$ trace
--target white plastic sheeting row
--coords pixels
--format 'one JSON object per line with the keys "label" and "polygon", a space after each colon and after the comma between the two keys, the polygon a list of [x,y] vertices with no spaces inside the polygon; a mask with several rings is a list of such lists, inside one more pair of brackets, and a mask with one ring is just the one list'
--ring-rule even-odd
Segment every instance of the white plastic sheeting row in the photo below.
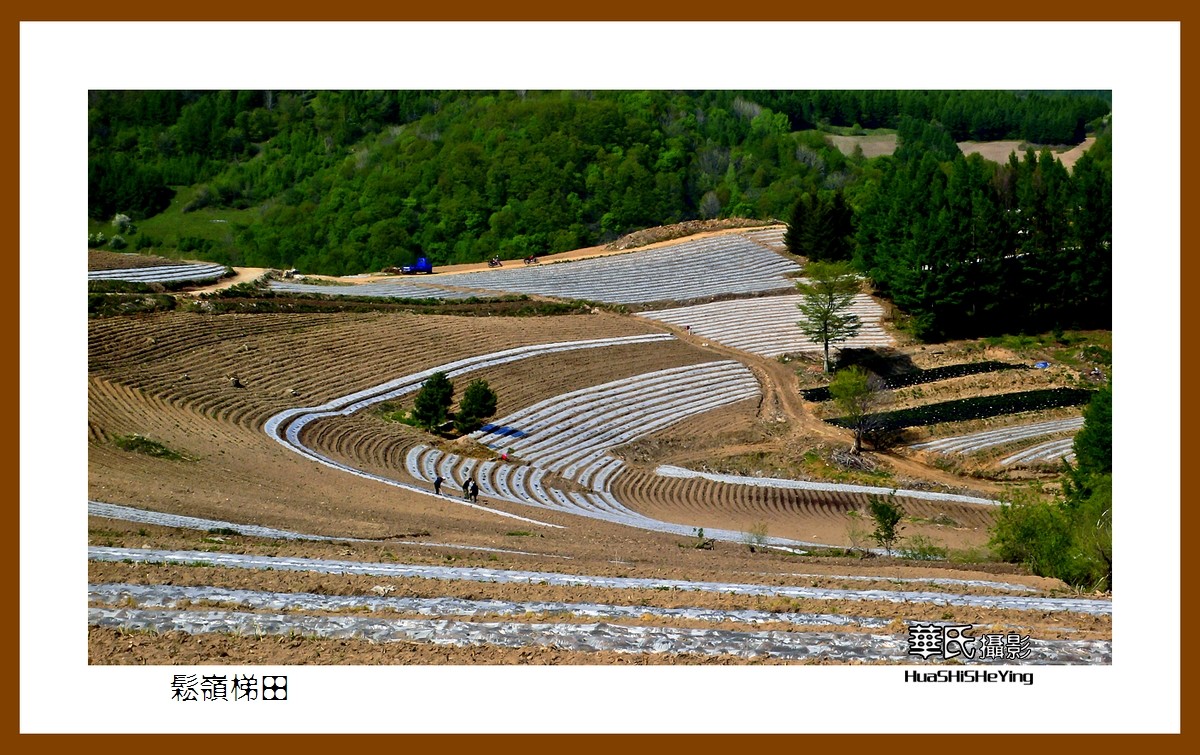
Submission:
{"label": "white plastic sheeting row", "polygon": [[699,478],[721,483],[757,487],[790,489],[873,495],[893,495],[899,497],[937,501],[945,501],[976,504],[997,505],[997,501],[977,497],[931,491],[913,490],[835,483],[827,483],[766,477],[755,477],[714,473],[693,470],[670,465],[661,465],[654,470],[659,476],[682,478]]}
{"label": "white plastic sheeting row", "polygon": [[200,564],[231,568],[365,575],[396,578],[419,578],[512,584],[538,584],[619,589],[659,589],[824,600],[877,601],[895,603],[916,603],[1049,612],[1060,611],[1093,615],[1112,615],[1112,600],[1006,595],[977,595],[922,591],[854,590],[810,587],[584,575],[497,569],[315,559],[192,551],[167,551],[89,546],[88,559],[96,561],[127,561],[135,563]]}
{"label": "white plastic sheeting row", "polygon": [[249,525],[145,510],[103,502],[88,501],[88,515],[123,521],[206,531],[231,531],[243,536],[273,539],[348,542],[387,542],[392,545],[400,545],[416,547],[431,547],[536,556],[571,560],[571,557],[552,554],[542,554],[525,551],[479,546],[408,540],[393,540],[381,541],[358,538],[315,535],[298,533],[255,525]]}
{"label": "white plastic sheeting row", "polygon": [[454,275],[453,280],[455,286],[624,304],[660,301],[680,301],[726,294],[740,294],[789,289],[795,284],[785,274],[800,271],[800,266],[742,236],[726,235],[683,242],[658,248],[562,263],[515,267]]}
{"label": "white plastic sheeting row", "polygon": [[[722,361],[646,373],[557,396],[533,405],[497,421],[471,436],[478,442],[498,450],[510,451],[522,460],[522,464],[480,460],[442,452],[426,446],[416,446],[407,454],[406,467],[413,477],[431,482],[437,474],[454,484],[474,478],[484,496],[637,526],[658,528],[660,524],[628,509],[611,495],[609,484],[622,467],[622,462],[608,454],[608,450],[701,413],[758,395],[758,384],[752,373],[738,362]],[[586,493],[555,488],[551,473],[591,489]]]}
{"label": "white plastic sheeting row", "polygon": [[1057,459],[1063,459],[1069,462],[1075,458],[1074,450],[1074,438],[1067,438],[1045,442],[1023,450],[1005,458],[998,463],[1002,466],[1009,466],[1020,463],[1039,462],[1051,462]]}
{"label": "white plastic sheeting row", "polygon": [[[823,345],[808,338],[797,324],[804,319],[797,306],[803,298],[798,295],[787,295],[725,301],[642,313],[641,317],[682,327],[689,327],[692,333],[730,347],[767,357],[773,357],[788,353],[823,350]],[[895,340],[882,326],[883,308],[867,294],[858,294],[849,310],[863,322],[857,335],[841,343],[834,344],[835,348],[887,347],[895,345]]]}
{"label": "white plastic sheeting row", "polygon": [[393,281],[340,285],[307,284],[298,282],[273,280],[269,284],[271,289],[279,292],[294,293],[393,298],[404,299],[429,299],[458,300],[476,297],[495,296],[487,292],[468,292],[453,290],[439,286],[406,281]]}
{"label": "white plastic sheeting row", "polygon": [[89,585],[88,598],[91,603],[148,608],[184,608],[202,601],[238,609],[288,612],[305,611],[386,611],[427,616],[457,617],[548,615],[603,619],[682,619],[722,623],[754,624],[779,623],[801,626],[855,626],[882,629],[890,624],[891,619],[830,614],[801,613],[695,607],[665,608],[651,606],[539,601],[474,600],[450,597],[417,598],[368,595],[332,595],[309,593],[274,592],[208,587],[115,583]]}
{"label": "white plastic sheeting row", "polygon": [[913,444],[910,448],[947,453],[966,454],[1015,441],[1063,432],[1075,432],[1082,428],[1084,421],[1082,417],[1048,421],[1025,425],[1011,426]]}
{"label": "white plastic sheeting row", "polygon": [[[451,377],[532,357],[575,350],[636,343],[651,343],[673,338],[665,333],[635,336],[531,345],[458,360],[431,368],[334,399],[318,406],[289,409],[270,417],[264,425],[265,433],[285,447],[315,462],[362,477],[423,494],[432,494],[428,489],[368,473],[337,461],[308,448],[300,440],[301,431],[312,422],[326,417],[347,416],[375,404],[415,392],[433,374],[440,371]],[[545,526],[559,526],[461,501],[462,505],[488,510],[498,515]]]}
{"label": "white plastic sheeting row", "polygon": [[227,266],[218,264],[183,264],[179,265],[88,271],[88,281],[113,280],[150,283],[154,282],[205,281],[219,278],[225,274]]}
{"label": "white plastic sheeting row", "polygon": [[[479,646],[518,648],[537,646],[577,652],[612,651],[626,653],[687,653],[707,656],[766,657],[790,660],[887,661],[922,662],[919,656],[907,656],[907,637],[881,633],[833,632],[740,631],[609,624],[487,622],[423,619],[387,619],[350,616],[303,616],[281,613],[248,613],[224,611],[180,611],[93,607],[88,610],[90,625],[161,633],[180,631],[192,634],[221,633],[253,637],[291,635],[345,639],[364,639],[374,643],[417,642],[460,647]],[[1111,642],[1078,640],[1064,641],[1030,640],[1031,655],[1021,665],[1111,664]],[[996,664],[1012,663],[1001,659]]]}
{"label": "white plastic sheeting row", "polygon": [[[663,401],[652,406],[622,405],[620,411],[611,410],[612,393],[584,389],[567,395],[570,405],[589,404],[594,410],[578,429],[577,441],[585,436],[590,446],[552,449],[541,444],[543,462],[549,459],[567,474],[574,474],[592,486],[592,492],[562,491],[544,483],[550,471],[544,467],[507,465],[500,461],[467,459],[421,446],[412,448],[406,456],[406,469],[415,479],[431,482],[437,473],[456,483],[475,475],[483,497],[595,518],[648,530],[687,536],[693,535],[694,527],[651,519],[628,509],[608,492],[607,481],[619,468],[618,460],[607,458],[603,449],[623,443],[686,417],[758,394],[757,383],[750,372],[735,362],[718,362],[707,366],[679,368],[686,377],[688,370],[698,371],[701,389],[684,391],[676,382],[674,394],[654,394]],[[267,420],[264,429],[268,435],[286,447],[318,463],[409,490],[432,495],[432,490],[371,474],[332,459],[303,445],[300,435],[306,425],[320,418],[349,415],[377,403],[412,393],[434,372],[445,371],[450,377],[535,356],[580,349],[671,340],[670,334],[646,335],[527,346],[459,360],[334,399],[322,405],[285,410]],[[545,526],[558,526],[452,497],[462,505]],[[708,538],[739,543],[746,538],[741,531],[705,528]],[[764,545],[794,549],[822,544],[770,536]],[[604,391],[618,391],[638,387],[644,375],[600,387]],[[667,369],[666,376],[651,372],[649,380],[672,379],[680,371]],[[527,412],[557,405],[557,397],[530,408]],[[551,435],[541,438],[553,445]]]}

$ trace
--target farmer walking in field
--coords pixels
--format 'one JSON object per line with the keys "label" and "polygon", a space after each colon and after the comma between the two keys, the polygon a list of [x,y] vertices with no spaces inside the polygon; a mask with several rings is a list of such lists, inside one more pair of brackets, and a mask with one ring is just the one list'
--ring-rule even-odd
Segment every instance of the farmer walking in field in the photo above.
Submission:
{"label": "farmer walking in field", "polygon": [[440,495],[441,486],[445,479],[438,474],[435,478],[433,483],[435,494]]}

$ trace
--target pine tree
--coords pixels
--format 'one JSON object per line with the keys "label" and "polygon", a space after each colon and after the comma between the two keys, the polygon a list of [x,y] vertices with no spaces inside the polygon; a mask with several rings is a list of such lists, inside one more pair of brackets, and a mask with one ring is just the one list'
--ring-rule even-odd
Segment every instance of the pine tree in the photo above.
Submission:
{"label": "pine tree", "polygon": [[793,206],[791,217],[784,239],[785,247],[793,254],[807,257],[810,251],[808,235],[808,231],[812,212],[810,195],[801,195]]}
{"label": "pine tree", "polygon": [[486,380],[478,379],[471,382],[465,390],[454,420],[455,428],[462,434],[473,432],[481,427],[484,420],[494,415],[497,407],[497,395],[490,388]]}
{"label": "pine tree", "polygon": [[436,372],[425,381],[417,395],[414,403],[413,416],[421,425],[432,431],[446,421],[453,398],[454,387],[445,372]]}

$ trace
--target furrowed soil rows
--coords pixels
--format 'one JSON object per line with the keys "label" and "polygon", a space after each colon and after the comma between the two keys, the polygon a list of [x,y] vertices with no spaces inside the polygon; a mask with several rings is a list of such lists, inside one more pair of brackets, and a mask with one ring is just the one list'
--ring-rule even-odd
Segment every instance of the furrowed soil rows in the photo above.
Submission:
{"label": "furrowed soil rows", "polygon": [[[848,533],[875,492],[861,485],[774,479],[775,459],[798,460],[813,443],[844,444],[849,434],[820,421],[799,395],[796,368],[694,329],[609,313],[509,318],[376,312],[216,314],[173,312],[89,320],[89,660],[94,663],[256,662],[487,663],[744,662],[904,662],[905,621],[951,621],[1032,635],[1037,655],[1027,663],[1110,663],[1111,601],[1070,597],[1061,582],[1031,576],[1012,565],[837,558],[793,553],[816,545],[857,545]],[[611,257],[387,282],[394,287],[442,287],[455,302],[469,285],[538,285],[537,294],[635,303],[790,290],[798,265],[781,254],[783,225],[669,243]],[[989,501],[900,486],[931,449],[900,456],[876,488],[896,483],[907,537],[921,533],[944,547],[978,547],[995,511]],[[424,376],[450,366],[458,397],[471,379],[485,378],[500,397],[492,424],[464,439],[444,439],[384,416],[408,409]],[[991,445],[979,458],[1036,466],[1064,440],[1051,435]],[[118,447],[117,438],[137,433],[179,456],[161,458]],[[481,487],[478,504],[463,500],[460,482],[470,474]],[[961,479],[944,474],[917,485],[949,491]],[[725,303],[745,314],[779,295]],[[266,640],[211,632],[256,630],[279,633]],[[1073,418],[1064,410],[1036,415],[1037,422]],[[999,429],[977,421],[956,434]],[[439,497],[430,482],[437,473],[447,479]],[[914,361],[940,363],[913,350]]]}
{"label": "furrowed soil rows", "polygon": [[[630,470],[616,481],[614,494],[639,513],[655,519],[688,523],[694,527],[737,529],[745,531],[755,524],[766,524],[771,535],[789,539],[814,541],[845,546],[851,545],[847,531],[852,523],[851,511],[868,520],[866,512],[871,495],[866,493],[789,489],[768,479],[731,477],[729,483],[700,477],[680,478],[674,486],[655,481],[659,473]],[[897,502],[906,514],[906,535],[926,534],[951,547],[979,546],[985,543],[994,512],[989,507],[976,504],[914,498],[915,492],[897,491]]]}
{"label": "furrowed soil rows", "polygon": [[[536,357],[509,365],[475,371],[457,381],[459,387],[476,378],[486,379],[498,395],[498,415],[503,416],[580,385],[594,385],[643,373],[654,367],[691,366],[709,357],[694,346],[676,341],[610,347],[604,350],[605,358],[599,359],[582,352],[570,352]],[[409,447],[418,444],[425,436],[420,432],[373,416],[368,412],[345,418],[332,418],[315,422],[306,427],[303,442],[352,465],[362,464],[364,468],[377,474],[399,474],[414,481],[429,482],[421,478],[411,478],[404,469],[403,458]],[[352,429],[354,440],[348,442],[343,436]],[[397,402],[411,405],[410,397]]]}
{"label": "furrowed soil rows", "polygon": [[[249,426],[260,425],[269,415],[301,401],[319,403],[389,376],[407,373],[442,356],[468,355],[492,346],[565,340],[576,334],[617,335],[654,332],[627,318],[599,315],[553,318],[553,324],[538,318],[521,320],[519,325],[487,319],[400,315],[293,315],[283,314],[206,316],[188,313],[173,313],[124,321],[98,320],[89,323],[89,371],[186,405],[197,405],[202,413],[224,410]],[[232,387],[231,376],[236,376],[242,388]]]}
{"label": "furrowed soil rows", "polygon": [[124,253],[93,249],[88,250],[88,272],[95,271],[177,266],[182,263],[178,260],[174,260],[161,257],[131,253]]}

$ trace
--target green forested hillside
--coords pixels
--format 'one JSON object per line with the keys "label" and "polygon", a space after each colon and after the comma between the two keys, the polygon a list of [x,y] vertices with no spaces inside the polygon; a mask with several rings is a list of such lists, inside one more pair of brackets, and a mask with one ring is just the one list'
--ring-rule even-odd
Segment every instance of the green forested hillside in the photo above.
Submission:
{"label": "green forested hillside", "polygon": [[204,209],[240,210],[220,233],[186,233],[173,229],[195,225],[178,216],[155,238],[155,222],[142,223],[144,237],[132,241],[140,249],[173,244],[190,254],[232,264],[300,268],[313,272],[345,274],[405,263],[421,251],[441,263],[552,252],[605,241],[637,228],[696,218],[739,216],[787,219],[798,196],[850,187],[858,181],[864,161],[847,158],[827,144],[817,126],[906,127],[938,121],[952,138],[1021,137],[1052,143],[1079,141],[1086,122],[1107,111],[1107,101],[1091,95],[983,92],[156,92],[97,91],[89,99],[89,216],[98,223],[124,212],[140,222],[164,212],[176,196],[176,216]]}
{"label": "green forested hillside", "polygon": [[854,257],[857,267],[874,280],[878,290],[911,315],[913,332],[924,338],[943,338],[1025,330],[1111,327],[1112,309],[1111,255],[1112,215],[1111,131],[1105,126],[1093,146],[1069,172],[1047,151],[1014,156],[1001,166],[975,155],[947,157],[934,149],[916,150],[879,163],[881,171],[863,178],[859,193]]}
{"label": "green forested hillside", "polygon": [[[117,212],[131,217],[140,230],[122,244],[235,264],[341,275],[410,263],[419,252],[440,264],[561,251],[604,242],[636,229],[692,219],[735,216],[787,220],[789,248],[812,259],[849,259],[910,317],[911,331],[926,339],[1056,327],[1107,327],[1111,319],[1111,124],[1106,96],[1064,92],[578,92],[260,92],[91,92],[89,106],[89,213],[92,231],[103,230]],[[1078,143],[1089,128],[1099,136],[1071,174],[1046,150],[999,165],[960,154],[956,139],[1015,138],[1031,143]],[[868,159],[844,155],[825,139],[830,130],[855,133],[868,128],[893,129],[900,143],[894,155]]]}

